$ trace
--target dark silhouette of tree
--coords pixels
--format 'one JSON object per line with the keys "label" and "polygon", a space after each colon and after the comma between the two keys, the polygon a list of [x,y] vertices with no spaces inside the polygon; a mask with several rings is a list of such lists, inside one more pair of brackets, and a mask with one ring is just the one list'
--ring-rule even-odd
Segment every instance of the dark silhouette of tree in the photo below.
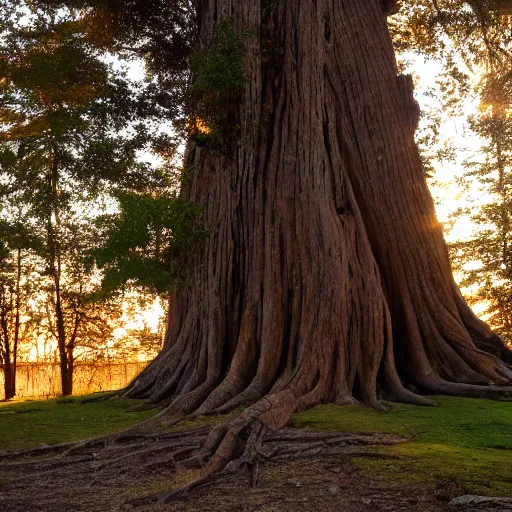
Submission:
{"label": "dark silhouette of tree", "polygon": [[[0,220],[0,230],[2,245],[0,252],[0,365],[4,374],[4,397],[7,401],[16,395],[16,371],[20,346],[25,339],[28,333],[38,322],[30,310],[29,301],[31,294],[30,287],[36,285],[32,275],[33,268],[29,255],[35,244],[34,236],[23,222],[22,210],[18,209],[18,217],[14,216],[8,221],[4,219]],[[1,201],[0,206],[5,206]]]}

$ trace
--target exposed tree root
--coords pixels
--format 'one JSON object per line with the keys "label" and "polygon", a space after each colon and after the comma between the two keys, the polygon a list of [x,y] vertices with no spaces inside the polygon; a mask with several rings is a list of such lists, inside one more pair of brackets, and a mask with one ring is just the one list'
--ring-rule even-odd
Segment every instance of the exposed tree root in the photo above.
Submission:
{"label": "exposed tree root", "polygon": [[82,478],[99,478],[110,471],[123,472],[157,467],[165,471],[169,476],[183,468],[193,468],[199,471],[199,476],[183,487],[167,492],[135,499],[133,503],[152,501],[167,503],[210,481],[218,474],[247,470],[251,485],[257,484],[261,462],[271,459],[322,456],[328,456],[343,453],[359,453],[362,446],[383,445],[407,442],[407,438],[385,434],[356,434],[330,433],[288,428],[281,428],[293,411],[286,402],[264,399],[246,410],[237,418],[220,425],[179,432],[148,431],[134,435],[126,431],[113,436],[107,436],[77,443],[67,443],[17,452],[2,454],[1,467],[17,471],[22,486],[24,478],[33,478],[34,474],[47,476],[67,465],[76,467],[72,471],[80,471]]}
{"label": "exposed tree root", "polygon": [[[72,466],[86,478],[90,475],[96,479],[115,470],[116,474],[137,470],[164,471],[169,478],[183,469],[193,470],[198,472],[192,480],[185,485],[167,492],[160,492],[130,500],[131,506],[149,502],[168,503],[185,495],[196,488],[207,484],[222,474],[243,471],[247,473],[251,485],[257,485],[262,463],[269,460],[311,457],[328,457],[342,454],[367,456],[361,447],[376,445],[388,445],[407,442],[412,439],[386,434],[360,434],[316,432],[285,427],[294,412],[308,402],[303,398],[298,400],[289,389],[267,396],[247,408],[235,418],[218,425],[179,432],[165,431],[174,420],[163,411],[152,419],[113,435],[99,437],[76,443],[65,443],[18,452],[1,454],[0,467],[15,471],[22,479],[31,478],[33,474],[46,475],[59,470],[64,466]],[[504,388],[477,387],[490,390],[493,397],[499,391],[504,397],[511,391]]]}
{"label": "exposed tree root", "polygon": [[[258,420],[254,420],[248,425],[236,420],[220,428],[213,429],[206,443],[207,448],[203,448],[198,455],[200,462],[218,442],[217,448],[198,477],[183,487],[158,496],[158,503],[168,503],[194,489],[209,482],[218,474],[235,472],[244,469],[248,470],[251,485],[255,485],[258,480],[259,471],[261,462],[265,460],[294,457],[301,457],[326,456],[343,453],[365,453],[351,450],[352,446],[388,445],[406,442],[410,439],[386,434],[356,434],[320,433],[295,429],[285,429],[275,432],[268,432],[268,428]],[[249,433],[245,436],[240,434],[245,427]]]}

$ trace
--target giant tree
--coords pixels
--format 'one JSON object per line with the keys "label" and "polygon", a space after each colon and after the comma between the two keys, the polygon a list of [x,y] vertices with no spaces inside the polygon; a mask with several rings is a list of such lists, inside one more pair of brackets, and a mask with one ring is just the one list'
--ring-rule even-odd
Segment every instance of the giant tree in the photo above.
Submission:
{"label": "giant tree", "polygon": [[[341,405],[358,400],[377,405],[379,388],[392,400],[425,405],[429,401],[413,393],[409,385],[423,392],[469,396],[498,396],[509,392],[496,386],[510,383],[512,371],[495,357],[476,348],[480,342],[499,344],[492,331],[471,312],[454,282],[446,248],[413,138],[419,115],[410,77],[398,75],[386,20],[392,6],[380,1],[255,2],[243,4],[222,0],[198,3],[199,52],[195,59],[193,95],[199,91],[196,113],[208,123],[200,138],[194,133],[186,154],[186,166],[195,170],[181,194],[200,208],[212,233],[194,254],[194,286],[179,293],[172,309],[173,321],[162,353],[124,392],[130,396],[171,402],[159,418],[163,422],[188,415],[227,411],[243,404],[248,406],[238,419],[214,431],[206,446],[214,452],[209,469],[221,467],[237,452],[237,437],[248,428],[253,430],[248,443],[255,443],[263,431],[284,426],[293,412],[327,400]],[[243,85],[239,83],[240,43],[243,47]]]}
{"label": "giant tree", "polygon": [[[167,412],[170,416],[226,410],[250,402],[264,423],[274,427],[284,424],[294,410],[327,400],[345,404],[357,398],[376,404],[378,381],[389,398],[414,403],[426,402],[406,389],[405,382],[428,392],[490,397],[501,392],[486,383],[507,384],[512,372],[492,356],[479,350],[474,343],[494,339],[490,329],[469,310],[453,280],[448,256],[413,138],[419,115],[410,78],[398,75],[386,21],[389,8],[381,2],[275,3],[235,7],[229,2],[200,3],[198,10],[199,43],[203,50],[203,64],[195,69],[196,82],[205,83],[199,107],[215,124],[219,104],[226,106],[215,130],[230,132],[238,126],[235,142],[226,136],[223,146],[208,138],[190,142],[186,163],[197,167],[197,172],[183,189],[184,196],[203,210],[208,224],[215,228],[206,243],[196,251],[194,285],[175,301],[175,322],[162,353],[126,391],[129,396],[174,400]],[[244,88],[240,92],[236,81],[215,80],[217,61],[238,51],[237,36],[244,44]]]}
{"label": "giant tree", "polygon": [[[182,197],[201,209],[210,235],[193,253],[193,286],[179,292],[172,304],[172,321],[162,353],[123,393],[169,404],[152,422],[171,423],[191,414],[207,414],[247,406],[238,418],[213,430],[199,454],[210,459],[205,475],[220,468],[239,453],[238,439],[246,439],[245,461],[255,457],[264,432],[285,426],[293,412],[325,401],[343,405],[358,400],[377,406],[381,391],[390,400],[426,405],[432,402],[412,391],[488,398],[509,394],[512,371],[501,361],[477,347],[482,342],[499,345],[499,339],[470,310],[454,282],[446,248],[414,140],[419,114],[410,77],[399,75],[386,17],[397,7],[394,1],[372,0],[262,1],[202,0],[193,3],[193,16],[188,2],[90,2],[68,3],[114,12],[102,20],[130,20],[125,32],[112,30],[112,39],[137,43],[137,33],[164,85],[180,74],[183,59],[173,56],[197,47],[191,58],[193,84],[187,95],[191,116],[185,162],[188,178],[182,188]],[[456,3],[468,17],[481,15],[482,1],[475,11]],[[195,41],[181,40],[191,26],[197,29]]]}

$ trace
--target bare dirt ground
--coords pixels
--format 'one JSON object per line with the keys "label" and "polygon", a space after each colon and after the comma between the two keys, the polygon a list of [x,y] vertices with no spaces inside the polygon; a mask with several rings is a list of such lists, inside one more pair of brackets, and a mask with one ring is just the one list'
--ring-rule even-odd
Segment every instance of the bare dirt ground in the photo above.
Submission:
{"label": "bare dirt ground", "polygon": [[263,464],[258,484],[249,488],[248,472],[243,469],[233,474],[219,476],[212,482],[166,505],[159,505],[151,495],[156,496],[172,488],[184,485],[196,473],[194,469],[176,469],[173,459],[164,455],[166,444],[150,444],[151,454],[138,454],[140,444],[130,452],[119,447],[110,449],[108,459],[96,448],[77,453],[35,459],[18,458],[0,463],[0,511],[5,512],[126,512],[130,511],[143,512],[299,512],[377,512],[381,511],[464,512],[503,512],[512,509],[505,506],[484,504],[456,507],[449,505],[450,499],[462,493],[447,481],[435,489],[420,485],[394,485],[384,476],[370,477],[353,465],[352,458],[354,451],[361,453],[361,448],[351,445],[337,451],[311,455],[293,454]]}

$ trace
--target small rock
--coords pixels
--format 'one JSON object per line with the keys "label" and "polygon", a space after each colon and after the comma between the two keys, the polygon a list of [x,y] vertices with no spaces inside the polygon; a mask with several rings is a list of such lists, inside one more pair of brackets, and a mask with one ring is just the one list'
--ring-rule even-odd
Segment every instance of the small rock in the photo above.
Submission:
{"label": "small rock", "polygon": [[368,498],[362,498],[361,501],[366,505],[370,505],[372,502],[372,500]]}
{"label": "small rock", "polygon": [[330,485],[329,488],[329,492],[334,495],[338,494],[340,491],[340,490],[339,486],[335,485]]}
{"label": "small rock", "polygon": [[485,503],[490,504],[504,505],[505,504],[512,503],[512,498],[490,497],[474,495],[464,495],[453,499],[450,501],[450,505],[455,506],[460,506]]}

